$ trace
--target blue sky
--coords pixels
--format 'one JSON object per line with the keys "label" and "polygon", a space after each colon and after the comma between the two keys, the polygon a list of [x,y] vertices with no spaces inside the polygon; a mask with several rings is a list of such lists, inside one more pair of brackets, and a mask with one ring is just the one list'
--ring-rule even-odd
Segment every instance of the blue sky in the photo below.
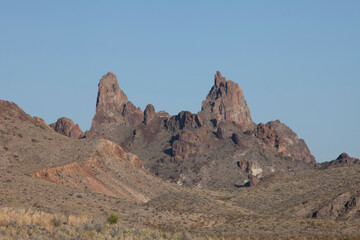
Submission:
{"label": "blue sky", "polygon": [[14,101],[29,114],[42,117],[48,123],[54,122],[58,117],[66,116],[79,123],[83,130],[89,129],[95,109],[98,82],[102,75],[109,71],[116,73],[120,85],[133,103],[143,109],[150,102],[159,110],[166,110],[173,115],[184,109],[195,112],[200,110],[201,104],[213,83],[213,74],[219,69],[226,77],[238,83],[243,90],[254,121],[258,123],[278,119],[290,126],[306,142],[318,161],[333,160],[343,151],[360,158],[360,1],[238,1],[225,0],[211,1],[10,1],[2,0],[0,4],[0,99]]}

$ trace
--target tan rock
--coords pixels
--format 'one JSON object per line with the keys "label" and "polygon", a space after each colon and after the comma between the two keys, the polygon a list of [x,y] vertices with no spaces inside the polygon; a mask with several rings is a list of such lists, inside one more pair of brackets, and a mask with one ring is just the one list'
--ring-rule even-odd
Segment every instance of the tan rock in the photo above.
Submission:
{"label": "tan rock", "polygon": [[232,121],[238,124],[244,131],[251,128],[255,125],[251,118],[250,111],[244,98],[242,90],[237,84],[230,80],[226,80],[219,71],[217,71],[214,78],[214,85],[211,89],[206,98],[202,103],[201,118],[203,115],[205,119],[214,121],[218,123],[222,120]]}
{"label": "tan rock", "polygon": [[71,119],[64,117],[62,117],[58,119],[56,123],[53,123],[49,125],[49,126],[57,132],[63,135],[73,138],[80,138],[80,137],[83,133],[78,124],[75,125]]}
{"label": "tan rock", "polygon": [[95,128],[102,124],[110,124],[130,126],[134,126],[142,122],[144,117],[143,113],[140,108],[136,108],[128,99],[126,95],[120,88],[116,77],[113,73],[109,72],[101,78],[98,87],[98,92],[96,108],[96,113],[93,119],[91,129]]}
{"label": "tan rock", "polygon": [[146,125],[150,122],[156,117],[156,114],[154,106],[152,104],[148,104],[145,109],[144,112],[144,124]]}

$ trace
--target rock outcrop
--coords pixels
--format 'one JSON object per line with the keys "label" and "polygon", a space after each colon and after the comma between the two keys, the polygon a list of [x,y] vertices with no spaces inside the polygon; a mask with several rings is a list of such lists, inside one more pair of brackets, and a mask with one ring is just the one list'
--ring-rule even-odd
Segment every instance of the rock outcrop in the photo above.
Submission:
{"label": "rock outcrop", "polygon": [[202,103],[201,116],[208,120],[218,123],[223,120],[232,121],[238,124],[244,131],[251,128],[255,125],[251,118],[250,111],[246,102],[241,88],[237,84],[230,80],[226,80],[219,71],[217,71],[214,80],[215,84],[211,89],[206,98]]}
{"label": "rock outcrop", "polygon": [[134,126],[140,123],[144,120],[144,114],[139,107],[137,108],[129,101],[127,96],[120,88],[116,77],[113,73],[109,72],[101,78],[98,87],[98,93],[96,107],[96,113],[93,119],[91,130],[103,124],[113,125]]}
{"label": "rock outcrop", "polygon": [[319,165],[321,169],[334,168],[340,167],[344,167],[356,165],[360,165],[360,159],[355,158],[351,157],[346,153],[342,153],[336,158],[338,159],[328,162],[324,162]]}
{"label": "rock outcrop", "polygon": [[224,139],[225,134],[223,129],[220,125],[217,129],[216,133],[215,133],[217,138],[221,140]]}
{"label": "rock outcrop", "polygon": [[147,125],[156,117],[156,114],[154,106],[152,104],[148,104],[145,109],[144,112],[144,124]]}
{"label": "rock outcrop", "polygon": [[258,124],[256,128],[252,130],[247,130],[244,134],[253,135],[260,139],[267,145],[275,148],[282,156],[286,157],[290,157],[297,161],[301,161],[307,163],[316,164],[315,158],[311,154],[306,144],[303,139],[298,139],[297,135],[288,127],[284,124],[277,120],[276,121],[272,121],[265,124],[262,123]]}
{"label": "rock outcrop", "polygon": [[252,187],[258,184],[259,182],[258,178],[255,176],[251,174],[250,173],[248,177],[249,181],[249,187]]}
{"label": "rock outcrop", "polygon": [[73,138],[80,138],[80,137],[83,133],[78,124],[75,125],[71,119],[64,117],[62,117],[58,119],[56,123],[53,123],[49,125],[49,126],[57,132],[63,135]]}
{"label": "rock outcrop", "polygon": [[237,145],[240,145],[241,143],[240,137],[239,134],[235,133],[233,133],[232,138],[233,142]]}
{"label": "rock outcrop", "polygon": [[325,204],[322,206],[317,210],[312,213],[312,217],[315,218],[337,219],[342,218],[359,218],[360,216],[360,195],[359,193],[355,191],[356,192],[347,192],[340,195],[336,197],[329,203]]}
{"label": "rock outcrop", "polygon": [[165,127],[169,130],[173,131],[185,129],[193,129],[201,127],[203,125],[202,121],[199,116],[188,111],[182,111],[177,115],[173,116],[165,122]]}
{"label": "rock outcrop", "polygon": [[[257,178],[251,178],[253,184],[270,174],[280,170],[295,172],[302,169],[313,167],[306,162],[315,162],[305,143],[284,125],[274,122],[257,126],[251,119],[250,111],[240,87],[231,80],[227,80],[218,71],[214,78],[214,83],[206,98],[202,103],[202,110],[195,114],[188,111],[183,111],[173,116],[161,111],[157,112],[151,104],[147,105],[143,113],[135,107],[120,88],[114,74],[108,73],[100,81],[96,113],[90,133],[85,136],[91,138],[105,134],[112,141],[120,145],[125,151],[134,153],[142,160],[145,168],[164,179],[176,182],[181,178],[184,185],[193,186],[199,184],[203,187],[223,187],[240,185],[247,181],[250,174]],[[247,161],[246,165],[240,163],[240,168],[235,167],[238,161]]]}
{"label": "rock outcrop", "polygon": [[195,154],[196,153],[201,142],[203,137],[201,131],[197,130],[198,131],[193,131],[185,130],[178,134],[172,144],[171,152],[174,160],[178,162],[185,159],[186,158],[191,154]]}

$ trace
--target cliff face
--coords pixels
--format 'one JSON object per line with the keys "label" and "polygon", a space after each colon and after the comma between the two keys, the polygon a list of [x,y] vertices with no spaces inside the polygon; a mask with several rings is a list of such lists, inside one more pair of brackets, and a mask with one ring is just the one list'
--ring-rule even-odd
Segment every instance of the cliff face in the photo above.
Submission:
{"label": "cliff face", "polygon": [[276,149],[278,153],[285,157],[289,157],[297,161],[314,164],[316,163],[314,156],[311,155],[310,151],[307,146],[303,139],[299,139],[296,134],[289,127],[282,123],[278,120],[274,121],[271,121],[265,124],[261,123],[253,130],[247,130],[244,134],[252,135],[260,139],[267,145]]}
{"label": "cliff face", "polygon": [[103,124],[113,125],[134,126],[142,122],[144,118],[144,114],[139,107],[137,108],[129,101],[127,96],[120,88],[116,77],[113,73],[109,72],[101,78],[98,87],[98,91],[96,107],[96,113],[93,119],[91,130]]}
{"label": "cliff face", "polygon": [[242,89],[237,84],[230,80],[226,80],[219,71],[217,71],[214,78],[214,85],[211,89],[206,98],[202,103],[201,116],[206,119],[216,121],[217,124],[223,120],[236,122],[243,130],[251,129],[255,125],[251,118],[250,111],[246,102],[244,96]]}
{"label": "cliff face", "polygon": [[152,104],[147,105],[144,113],[130,102],[124,92],[120,88],[114,73],[108,73],[100,79],[96,110],[91,131],[86,133],[85,137],[103,136],[123,147],[126,151],[134,153],[140,157],[146,169],[164,179],[190,186],[209,187],[251,186],[255,185],[264,177],[278,171],[293,172],[307,168],[315,161],[304,141],[298,138],[296,134],[284,124],[278,121],[256,125],[252,120],[243,92],[238,84],[222,76],[220,72],[215,72],[214,83],[202,104],[202,110],[196,114],[186,111],[181,111],[178,115],[170,116],[163,112],[156,112]]}
{"label": "cliff face", "polygon": [[63,135],[73,138],[80,138],[83,133],[78,124],[75,125],[73,121],[71,119],[64,117],[62,117],[58,119],[56,123],[53,123],[49,125],[49,126],[57,132]]}

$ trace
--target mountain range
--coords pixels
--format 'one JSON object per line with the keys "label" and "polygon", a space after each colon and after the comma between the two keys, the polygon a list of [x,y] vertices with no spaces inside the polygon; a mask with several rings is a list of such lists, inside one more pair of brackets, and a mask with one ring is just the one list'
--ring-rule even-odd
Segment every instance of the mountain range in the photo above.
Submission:
{"label": "mountain range", "polygon": [[14,103],[0,99],[0,203],[1,207],[35,208],[41,211],[67,214],[84,215],[96,218],[105,218],[113,212],[128,224],[139,224],[164,231],[185,230],[197,236],[208,236],[227,239],[249,238],[262,239],[317,239],[360,238],[360,160],[342,152],[335,160],[318,164],[303,140],[285,124],[278,120],[256,124],[252,119],[243,91],[235,81],[227,80],[218,70],[208,94],[204,98],[200,112],[182,111],[173,117],[164,111],[158,111],[149,103],[143,111],[132,103],[121,89],[115,75],[109,72],[100,79],[96,103],[96,111],[90,130],[83,132],[73,120],[63,117],[48,125],[42,118],[30,116]]}

